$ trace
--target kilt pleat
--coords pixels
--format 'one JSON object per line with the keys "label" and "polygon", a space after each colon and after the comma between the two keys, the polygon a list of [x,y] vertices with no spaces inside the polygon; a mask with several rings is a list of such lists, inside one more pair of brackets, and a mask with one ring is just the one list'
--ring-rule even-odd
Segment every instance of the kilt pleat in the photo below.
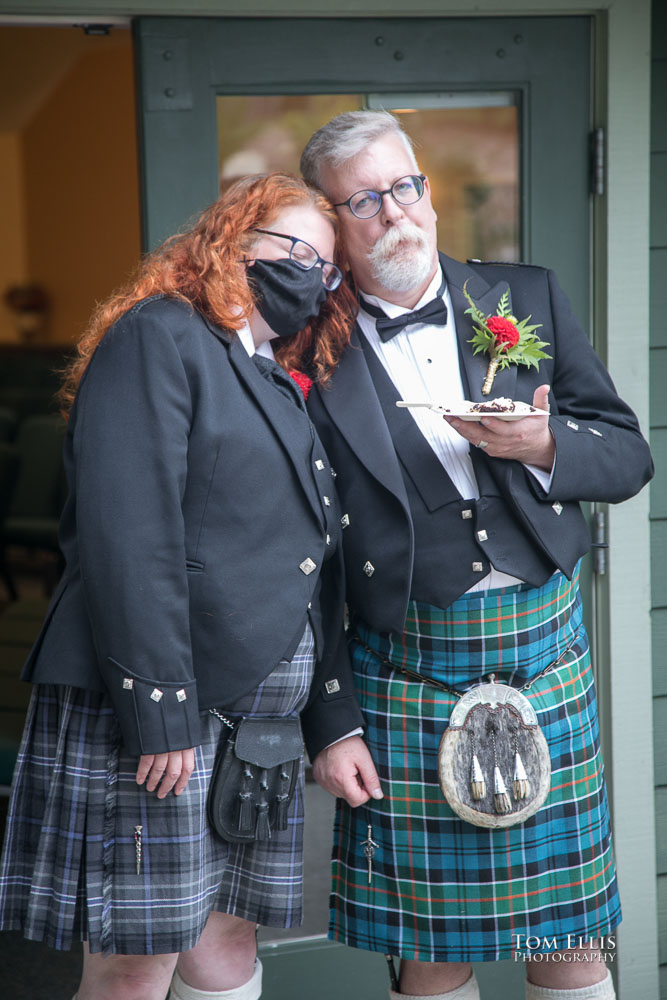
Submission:
{"label": "kilt pleat", "polygon": [[[380,634],[357,622],[354,627],[363,642],[393,662],[462,690],[494,671],[498,680],[521,687],[571,647],[561,664],[535,681],[525,693],[535,708],[552,756],[552,786],[544,807],[522,824],[504,829],[486,829],[466,823],[453,813],[442,794],[438,779],[438,748],[456,698],[392,670],[354,641],[351,647],[358,693],[367,723],[366,736],[386,797],[354,810],[338,801],[333,852],[333,880],[330,937],[350,945],[421,961],[489,961],[511,957],[529,935],[536,950],[564,949],[578,940],[609,934],[621,919],[600,745],[594,680],[577,581],[555,574],[542,588],[519,587],[465,595],[445,611],[412,601],[404,634]],[[370,823],[376,845],[371,885],[362,845]]]}
{"label": "kilt pleat", "polygon": [[[108,698],[101,693],[61,686],[39,685],[34,689],[15,772],[0,872],[0,929],[22,930],[25,936],[59,949],[69,949],[75,941],[86,940],[92,952],[107,954],[172,954],[195,947],[211,909],[269,926],[290,927],[302,922],[303,766],[285,831],[272,831],[271,841],[239,845],[228,845],[212,833],[206,815],[206,798],[216,751],[225,727],[209,712],[202,713],[202,742],[195,750],[195,769],[183,793],[160,800],[135,782],[138,759],[123,752],[119,726]],[[306,704],[314,665],[314,642],[309,626],[291,662],[282,661],[257,689],[232,706],[220,706],[229,717],[296,716]],[[135,827],[142,826],[141,866],[137,874]]]}

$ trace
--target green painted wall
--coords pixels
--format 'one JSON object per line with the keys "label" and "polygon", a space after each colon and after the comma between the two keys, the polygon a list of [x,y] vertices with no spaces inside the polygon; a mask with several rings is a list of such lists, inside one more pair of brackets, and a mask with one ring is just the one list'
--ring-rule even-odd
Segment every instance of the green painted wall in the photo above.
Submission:
{"label": "green painted wall", "polygon": [[667,730],[667,596],[667,6],[660,0],[653,0],[651,105],[651,220],[650,243],[650,435],[657,473],[651,487],[652,624],[656,814],[656,861],[658,881],[658,920],[661,1000],[667,1000],[667,742],[664,735]]}

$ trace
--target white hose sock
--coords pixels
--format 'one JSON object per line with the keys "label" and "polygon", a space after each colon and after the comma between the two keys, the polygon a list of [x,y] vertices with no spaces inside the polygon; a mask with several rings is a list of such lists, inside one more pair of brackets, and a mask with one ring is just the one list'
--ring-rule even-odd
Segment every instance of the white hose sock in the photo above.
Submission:
{"label": "white hose sock", "polygon": [[469,979],[459,987],[447,992],[436,995],[430,995],[426,996],[400,993],[390,990],[389,996],[390,1000],[480,1000],[480,995],[476,978],[473,970]]}
{"label": "white hose sock", "polygon": [[259,1000],[262,988],[262,965],[259,959],[256,959],[253,975],[247,983],[226,991],[206,991],[198,990],[186,984],[176,969],[174,973],[168,1000]]}
{"label": "white hose sock", "polygon": [[595,984],[575,989],[555,989],[538,986],[528,981],[526,983],[526,1000],[615,1000],[616,996],[612,978],[608,968],[606,978]]}

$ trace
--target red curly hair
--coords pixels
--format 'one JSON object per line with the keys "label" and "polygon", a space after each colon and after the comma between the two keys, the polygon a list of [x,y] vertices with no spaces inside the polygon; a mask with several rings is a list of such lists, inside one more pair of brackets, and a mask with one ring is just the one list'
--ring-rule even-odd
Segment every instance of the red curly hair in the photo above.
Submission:
{"label": "red curly hair", "polygon": [[[191,228],[170,238],[143,259],[132,279],[97,307],[77,346],[77,354],[64,372],[59,397],[63,414],[69,412],[83,374],[98,344],[115,321],[138,302],[152,295],[161,294],[186,301],[215,324],[227,330],[238,330],[253,310],[254,300],[244,269],[237,264],[249,254],[257,238],[252,230],[269,227],[282,209],[292,205],[311,205],[330,221],[336,234],[334,259],[342,271],[346,268],[335,211],[326,197],[300,178],[286,173],[248,176],[235,183],[201,215]],[[347,282],[343,281],[335,292],[329,293],[318,317],[294,337],[274,342],[276,359],[287,370],[305,371],[315,380],[326,383],[349,339],[356,308],[356,300]]]}

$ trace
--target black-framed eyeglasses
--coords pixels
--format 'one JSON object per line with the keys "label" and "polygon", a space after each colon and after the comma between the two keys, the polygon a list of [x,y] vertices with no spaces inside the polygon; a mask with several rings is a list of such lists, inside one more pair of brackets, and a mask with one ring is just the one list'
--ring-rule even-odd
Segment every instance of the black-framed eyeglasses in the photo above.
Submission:
{"label": "black-framed eyeglasses", "polygon": [[322,271],[322,283],[327,291],[333,291],[339,286],[342,280],[342,273],[336,265],[323,259],[313,247],[305,241],[290,235],[258,228],[253,231],[260,233],[288,240],[292,243],[289,252],[289,259],[298,266],[307,271],[320,264]]}
{"label": "black-framed eyeglasses", "polygon": [[370,189],[356,192],[345,201],[341,203],[336,203],[334,207],[347,206],[355,217],[362,219],[369,219],[378,214],[381,208],[384,195],[389,194],[398,205],[411,205],[420,200],[423,195],[426,177],[422,174],[417,175],[406,175],[396,180],[389,189],[379,191]]}

